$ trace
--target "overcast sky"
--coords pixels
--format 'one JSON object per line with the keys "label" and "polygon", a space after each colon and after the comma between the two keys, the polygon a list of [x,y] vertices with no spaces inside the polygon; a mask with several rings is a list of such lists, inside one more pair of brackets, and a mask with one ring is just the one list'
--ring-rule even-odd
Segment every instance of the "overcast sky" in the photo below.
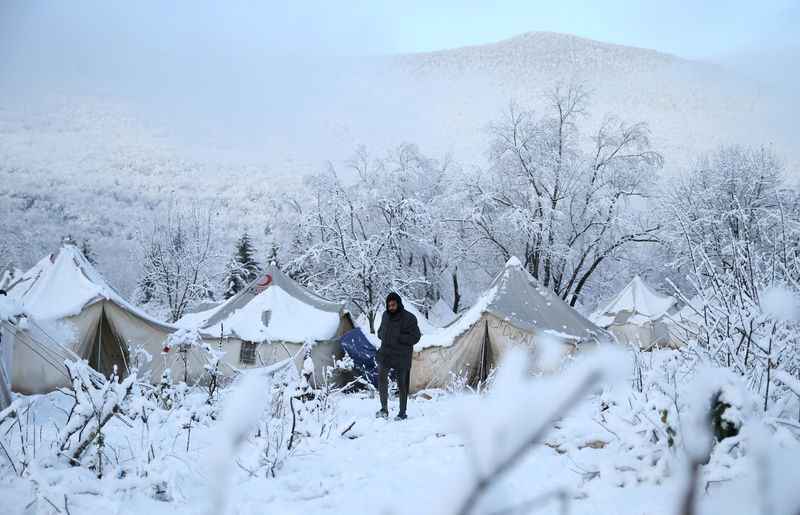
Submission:
{"label": "overcast sky", "polygon": [[795,0],[639,1],[417,1],[389,2],[344,0],[312,2],[221,2],[150,0],[123,2],[112,0],[71,2],[27,0],[5,0],[0,3],[0,65],[23,76],[65,72],[96,73],[122,59],[147,63],[154,71],[170,60],[202,61],[234,54],[307,55],[340,55],[418,52],[498,41],[530,30],[561,32],[614,43],[654,49],[683,57],[717,62],[785,87],[796,78],[800,64],[800,2]]}
{"label": "overcast sky", "polygon": [[[177,128],[190,141],[216,127],[238,142],[250,138],[259,149],[264,136],[258,130],[288,135],[336,95],[337,57],[421,52],[500,41],[528,31],[559,32],[617,44],[640,47],[722,64],[790,93],[779,96],[792,99],[800,73],[800,6],[799,0],[738,1],[632,0],[602,1],[486,1],[464,0],[383,2],[372,0],[347,0],[300,2],[172,0],[0,0],[0,91],[22,92],[36,106],[41,91],[96,92],[127,100]],[[791,105],[783,101],[782,112]]]}

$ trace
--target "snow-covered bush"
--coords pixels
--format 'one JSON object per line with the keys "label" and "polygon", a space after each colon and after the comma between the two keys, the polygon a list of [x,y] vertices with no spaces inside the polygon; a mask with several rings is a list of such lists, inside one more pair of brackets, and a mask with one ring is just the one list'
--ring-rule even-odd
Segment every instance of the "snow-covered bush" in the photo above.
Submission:
{"label": "snow-covered bush", "polygon": [[[337,420],[337,390],[312,389],[310,378],[314,366],[308,355],[304,362],[302,373],[298,373],[291,359],[258,371],[252,371],[237,388],[241,390],[251,389],[251,400],[260,399],[255,406],[249,406],[250,411],[255,409],[251,427],[246,423],[237,429],[238,436],[232,450],[235,464],[251,476],[276,477],[290,456],[302,449],[307,452],[316,449],[319,438],[329,438]],[[234,417],[227,408],[227,417]],[[226,413],[221,416],[225,424]],[[213,459],[222,461],[221,456]]]}
{"label": "snow-covered bush", "polygon": [[[228,378],[220,371],[220,363],[225,354],[222,350],[203,340],[197,329],[188,329],[182,328],[169,335],[165,343],[167,348],[176,350],[182,364],[182,374],[184,383],[188,382],[203,385],[208,393],[207,402],[213,404],[219,387],[228,382]],[[202,361],[202,373],[198,370],[192,370],[190,356],[199,356]],[[162,353],[162,357],[166,360],[166,353]]]}
{"label": "snow-covered bush", "polygon": [[[657,351],[650,354],[649,359],[640,361],[642,381],[634,380],[631,389],[605,389],[598,397],[592,419],[597,425],[598,432],[587,431],[587,436],[576,440],[574,434],[556,434],[548,442],[565,452],[578,453],[583,440],[591,440],[610,451],[613,458],[610,462],[592,462],[584,453],[580,464],[588,480],[606,481],[618,487],[631,487],[639,483],[664,484],[684,481],[688,486],[678,494],[680,502],[691,507],[705,501],[718,485],[739,481],[749,481],[762,469],[777,466],[782,452],[800,452],[800,431],[791,437],[786,428],[776,427],[786,423],[780,417],[781,408],[777,406],[770,409],[765,420],[757,393],[749,389],[747,379],[729,369],[711,365],[702,366],[682,359],[679,351]],[[753,452],[771,438],[768,434],[781,435],[766,455]]]}
{"label": "snow-covered bush", "polygon": [[[96,471],[98,477],[103,477],[103,461],[105,442],[104,427],[113,416],[117,415],[123,402],[131,392],[136,376],[131,374],[121,382],[115,374],[108,381],[91,368],[86,361],[65,362],[73,385],[73,390],[62,389],[62,393],[72,397],[74,401],[67,418],[66,423],[56,438],[56,445],[59,454],[65,457],[73,464],[87,466]],[[88,463],[83,458],[89,454],[90,449],[94,451]]]}
{"label": "snow-covered bush", "polygon": [[[741,506],[761,506],[780,497],[781,513],[790,513],[800,507],[800,501],[789,481],[775,480],[773,474],[792,475],[784,456],[800,456],[800,424],[781,418],[782,406],[772,405],[764,417],[758,394],[748,388],[747,379],[726,368],[684,360],[679,351],[665,350],[642,354],[629,349],[630,358],[589,353],[565,367],[561,374],[545,377],[531,374],[529,363],[522,357],[501,364],[493,384],[480,395],[462,392],[456,395],[465,399],[458,413],[458,424],[465,438],[467,470],[454,481],[463,489],[445,495],[439,511],[449,513],[530,512],[543,505],[560,504],[562,510],[602,489],[659,487],[670,489],[675,508],[663,507],[665,513],[693,513],[699,505],[714,512],[735,510],[739,501],[727,502],[727,485],[744,485],[756,494]],[[537,484],[529,499],[519,491],[526,491],[519,475],[509,483],[503,478],[530,455],[541,456],[535,449],[541,443],[568,457],[569,467],[579,476],[574,488],[554,483],[551,489]],[[507,503],[511,498],[524,501],[514,506]],[[758,484],[768,485],[769,493]]]}
{"label": "snow-covered bush", "polygon": [[723,147],[711,156],[702,159],[695,170],[675,182],[663,205],[665,231],[662,236],[675,256],[673,265],[685,274],[678,296],[687,303],[680,320],[688,358],[699,364],[709,363],[728,368],[746,377],[748,387],[762,395],[764,410],[784,396],[785,391],[777,392],[772,376],[776,369],[797,377],[800,371],[800,314],[791,312],[800,295],[800,191],[784,182],[781,164],[772,152],[763,148]]}
{"label": "snow-covered bush", "polygon": [[174,384],[171,375],[171,369],[166,369],[162,374],[161,379],[156,388],[153,395],[157,403],[160,408],[168,410],[182,405],[186,392],[186,383]]}
{"label": "snow-covered bush", "polygon": [[467,441],[472,469],[459,480],[464,485],[460,491],[447,494],[448,500],[441,508],[447,512],[463,514],[480,512],[485,509],[484,500],[487,494],[503,475],[515,466],[532,446],[541,443],[552,427],[553,422],[580,403],[583,397],[602,380],[615,381],[626,364],[617,352],[610,351],[610,356],[600,352],[588,359],[569,368],[562,374],[545,379],[531,375],[531,358],[523,352],[513,351],[507,353],[490,388],[482,395],[470,395],[463,401],[458,417]]}

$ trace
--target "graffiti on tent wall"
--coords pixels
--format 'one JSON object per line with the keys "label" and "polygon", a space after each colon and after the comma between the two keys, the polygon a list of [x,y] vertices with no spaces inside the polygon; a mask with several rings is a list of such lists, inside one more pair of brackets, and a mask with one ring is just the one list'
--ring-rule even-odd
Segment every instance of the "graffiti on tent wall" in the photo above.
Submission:
{"label": "graffiti on tent wall", "polygon": [[515,346],[523,348],[528,348],[532,346],[532,334],[522,330],[515,326],[503,320],[495,318],[489,318],[489,328],[493,333],[501,335],[504,338],[508,340]]}

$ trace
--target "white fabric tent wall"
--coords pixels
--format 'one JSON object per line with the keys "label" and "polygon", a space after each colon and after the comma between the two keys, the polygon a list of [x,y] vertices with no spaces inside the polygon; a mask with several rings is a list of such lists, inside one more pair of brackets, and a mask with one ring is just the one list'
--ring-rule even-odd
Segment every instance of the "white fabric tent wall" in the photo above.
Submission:
{"label": "white fabric tent wall", "polygon": [[14,334],[11,329],[6,330],[5,325],[5,321],[0,321],[0,410],[4,409],[9,406],[12,400],[13,355],[14,341]]}
{"label": "white fabric tent wall", "polygon": [[[177,329],[173,326],[148,319],[143,319],[135,313],[113,302],[107,301],[104,304],[104,320],[111,328],[123,347],[132,351],[132,355],[126,352],[129,366],[138,368],[140,374],[148,372],[152,383],[158,382],[165,369],[170,368],[173,373],[172,377],[177,380],[184,380],[183,373],[184,363],[180,353],[173,349],[169,352],[162,354],[166,341],[170,334]],[[198,349],[191,349],[186,352],[187,365],[190,373],[185,379],[190,385],[193,381],[204,380],[204,365],[206,361],[206,353]],[[153,357],[149,363],[142,361],[135,361],[137,348],[141,348]]]}
{"label": "white fabric tent wall", "polygon": [[39,394],[48,392],[58,388],[72,386],[64,361],[78,359],[75,354],[52,339],[28,318],[22,317],[15,323],[9,320],[0,321],[0,335],[4,368],[12,390],[24,394]]}
{"label": "white fabric tent wall", "polygon": [[[238,338],[224,338],[220,349],[225,352],[226,365],[221,368],[220,372],[226,376],[232,376],[241,370],[248,370],[266,367],[275,364],[288,358],[294,357],[297,370],[302,371],[305,356],[300,352],[304,344],[289,342],[276,342],[270,341],[254,342],[256,351],[255,364],[244,363],[239,360],[241,349],[244,342]],[[337,338],[332,340],[308,341],[308,349],[314,364],[314,376],[316,384],[321,384],[326,368],[332,366],[335,360],[341,360],[344,356],[344,352]],[[206,342],[213,345],[215,349],[219,347],[219,340],[213,341],[207,338]]]}
{"label": "white fabric tent wall", "polygon": [[0,390],[3,403],[11,399],[11,390],[27,394],[44,393],[56,388],[70,385],[70,379],[64,364],[65,360],[78,358],[74,354],[54,340],[40,327],[24,309],[21,304],[5,296],[0,296]]}
{"label": "white fabric tent wall", "polygon": [[476,384],[501,357],[512,347],[524,349],[531,354],[538,371],[545,372],[550,371],[538,361],[542,339],[547,337],[549,345],[556,345],[555,352],[562,356],[576,352],[581,346],[607,338],[605,333],[547,289],[542,287],[521,265],[518,259],[512,258],[476,303],[452,324],[432,334],[424,335],[416,347],[411,371],[410,392],[430,387],[442,388],[451,383],[454,374],[465,376],[469,384]]}
{"label": "white fabric tent wall", "polygon": [[426,388],[444,388],[452,382],[453,374],[464,376],[469,384],[476,384],[479,379],[480,369],[484,338],[484,327],[481,319],[469,327],[467,331],[457,336],[452,345],[446,346],[436,345],[414,352],[410,374],[409,391],[413,393]]}
{"label": "white fabric tent wall", "polygon": [[661,348],[679,348],[681,344],[676,338],[674,325],[671,320],[661,318],[650,323],[638,324],[612,324],[606,328],[623,345],[632,345],[643,350],[649,350]]}
{"label": "white fabric tent wall", "polygon": [[682,342],[676,338],[674,316],[678,313],[676,299],[671,296],[660,294],[644,282],[639,276],[635,276],[619,293],[604,303],[590,315],[590,320],[611,333],[622,345],[631,345],[646,350],[658,348],[679,348]]}
{"label": "white fabric tent wall", "polygon": [[[502,356],[512,348],[522,349],[529,353],[538,372],[552,372],[549,368],[543,367],[538,360],[539,354],[538,344],[542,336],[512,324],[492,314],[484,312],[479,320],[470,326],[468,330],[457,337],[451,346],[431,346],[414,353],[411,372],[410,391],[414,392],[428,388],[445,388],[452,383],[454,374],[465,378],[468,384],[474,385],[485,378],[491,368],[495,367]],[[557,354],[563,356],[575,353],[579,347],[562,340],[554,340],[553,344],[558,346]]]}

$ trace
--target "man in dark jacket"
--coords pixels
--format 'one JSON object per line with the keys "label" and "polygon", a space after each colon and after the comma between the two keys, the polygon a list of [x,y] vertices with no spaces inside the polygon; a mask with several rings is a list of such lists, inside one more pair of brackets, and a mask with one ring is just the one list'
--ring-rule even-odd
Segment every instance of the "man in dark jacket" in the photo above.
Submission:
{"label": "man in dark jacket", "polygon": [[381,346],[376,355],[376,361],[378,365],[378,381],[381,409],[376,413],[376,417],[388,418],[388,375],[390,369],[394,369],[397,381],[400,399],[399,412],[395,420],[403,420],[407,418],[406,411],[410,371],[412,363],[413,347],[419,340],[421,336],[416,317],[411,313],[404,309],[400,296],[393,291],[386,298],[386,311],[384,311],[378,331],[378,336],[381,341]]}

